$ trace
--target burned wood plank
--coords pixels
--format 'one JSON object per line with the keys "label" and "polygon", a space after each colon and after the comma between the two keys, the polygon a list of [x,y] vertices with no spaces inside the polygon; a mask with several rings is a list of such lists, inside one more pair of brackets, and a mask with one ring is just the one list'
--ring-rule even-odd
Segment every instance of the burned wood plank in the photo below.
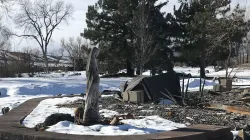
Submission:
{"label": "burned wood plank", "polygon": [[246,98],[242,98],[237,101],[247,102],[250,102],[250,98],[248,97]]}
{"label": "burned wood plank", "polygon": [[215,109],[224,110],[230,113],[236,113],[244,115],[250,115],[250,111],[249,109],[232,106],[229,106],[221,104],[211,104],[206,108]]}
{"label": "burned wood plank", "polygon": [[218,96],[222,94],[214,91],[208,91],[209,94],[214,95],[218,95]]}
{"label": "burned wood plank", "polygon": [[122,102],[124,101],[120,98],[116,97],[114,97],[115,99],[120,101]]}

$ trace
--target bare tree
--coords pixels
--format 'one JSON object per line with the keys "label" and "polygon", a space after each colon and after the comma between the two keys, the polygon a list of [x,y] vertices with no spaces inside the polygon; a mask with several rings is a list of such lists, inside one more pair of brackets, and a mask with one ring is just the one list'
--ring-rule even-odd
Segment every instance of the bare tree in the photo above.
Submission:
{"label": "bare tree", "polygon": [[8,49],[6,50],[10,49],[10,44],[9,40],[10,36],[9,34],[10,30],[5,26],[2,23],[4,15],[9,16],[9,13],[13,4],[16,0],[0,0],[0,49]]}
{"label": "bare tree", "polygon": [[[226,29],[218,33],[221,39],[220,40],[229,52],[224,64],[225,65],[226,73],[225,77],[226,79],[230,78],[231,74],[233,69],[229,72],[230,61],[234,54],[233,51],[233,49],[235,49],[239,51],[243,51],[243,58],[244,56],[244,48],[241,47],[243,40],[244,37],[246,37],[248,32],[249,32],[249,27],[248,29],[249,20],[245,21],[245,13],[246,9],[242,8],[241,9],[239,5],[237,5],[232,13],[228,15],[224,15],[223,19],[224,19],[220,27],[222,29]],[[235,39],[235,36],[237,36],[237,39]],[[239,34],[234,34],[237,33]]]}
{"label": "bare tree", "polygon": [[1,18],[0,21],[0,62],[1,60],[6,67],[7,65],[7,52],[11,50],[9,39],[9,36],[5,34],[5,31],[8,29],[1,24]]}
{"label": "bare tree", "polygon": [[[246,53],[247,57],[246,55],[246,63],[250,62],[249,61],[249,55],[250,51],[249,53],[250,49],[250,33],[248,33],[245,39],[245,43]],[[247,0],[245,4],[246,5],[245,9],[246,7],[245,19],[243,20],[248,21],[250,20],[250,18],[249,20],[250,16],[250,11],[248,10],[249,8],[249,4],[248,6]]]}
{"label": "bare tree", "polygon": [[36,56],[40,55],[40,50],[36,48],[33,48],[29,46],[28,47],[24,47],[22,50],[23,53],[30,54]]}
{"label": "bare tree", "polygon": [[10,37],[8,33],[9,31],[7,27],[2,24],[2,19],[0,15],[0,49],[8,49],[10,45],[9,40]]}
{"label": "bare tree", "polygon": [[26,48],[23,48],[21,52],[23,53],[22,58],[22,62],[24,63],[23,67],[24,66],[28,69],[24,71],[27,71],[28,73],[32,73],[33,74],[34,72],[35,62],[37,61],[36,58],[37,57],[41,54],[40,53],[39,49],[28,47],[24,47]]}
{"label": "bare tree", "polygon": [[48,46],[51,40],[52,36],[54,32],[61,23],[66,22],[67,24],[68,19],[72,16],[73,10],[73,8],[71,4],[65,5],[63,1],[57,1],[53,2],[53,0],[38,0],[34,1],[28,0],[21,0],[19,4],[20,4],[20,11],[15,18],[15,22],[16,24],[19,28],[23,28],[23,33],[22,35],[18,35],[16,36],[27,38],[31,38],[35,40],[39,45],[42,51],[42,52],[46,67],[46,71],[48,72],[48,57],[47,59]]}
{"label": "bare tree", "polygon": [[11,48],[9,44],[10,43],[5,43],[4,45],[0,46],[0,76],[7,77],[11,76],[10,75],[8,63],[8,55],[7,53],[9,52]]}
{"label": "bare tree", "polygon": [[8,4],[13,1],[16,1],[14,0],[0,0],[0,6],[3,7],[4,7]]}
{"label": "bare tree", "polygon": [[14,1],[17,1],[15,0],[0,0],[0,9],[2,13],[7,13],[7,15],[10,11],[11,6],[12,6]]}
{"label": "bare tree", "polygon": [[8,33],[9,33],[9,29],[1,23],[4,23],[2,22],[3,20],[3,15],[4,17],[5,13],[8,13],[12,4],[13,1],[16,1],[14,0],[0,0],[0,50],[9,50],[10,48],[10,44],[9,39],[10,37]]}
{"label": "bare tree", "polygon": [[150,60],[157,50],[157,47],[152,47],[153,37],[153,33],[154,32],[150,31],[150,19],[151,21],[152,17],[150,17],[150,6],[154,5],[154,3],[150,2],[145,1],[147,0],[140,0],[137,9],[137,11],[133,20],[134,24],[134,28],[133,26],[132,29],[136,37],[135,41],[136,45],[134,45],[135,49],[135,56],[137,59],[137,66],[138,66],[140,70],[140,74],[142,74],[142,71],[145,64]]}
{"label": "bare tree", "polygon": [[4,3],[8,1],[9,0],[0,0],[0,3]]}
{"label": "bare tree", "polygon": [[249,53],[250,47],[250,35],[248,32],[248,35],[247,35],[245,43],[246,47],[246,56],[247,54],[246,59],[246,63],[249,63],[249,55],[250,51]]}
{"label": "bare tree", "polygon": [[56,60],[55,62],[55,66],[56,68],[62,59],[63,58],[65,49],[64,48],[60,48],[58,49],[54,49],[51,53],[52,57]]}
{"label": "bare tree", "polygon": [[[8,38],[2,35],[1,35],[1,29],[0,29],[0,50],[5,50],[8,49],[9,41]],[[1,27],[0,27],[1,28]]]}
{"label": "bare tree", "polygon": [[88,44],[86,40],[85,39],[85,43],[84,40],[80,37],[79,37],[75,39],[72,37],[70,38],[69,39],[67,43],[63,37],[61,40],[61,47],[65,49],[67,52],[72,62],[74,67],[74,72],[76,69],[76,64],[81,63],[80,59],[81,60],[85,61],[86,56],[86,52],[85,48],[88,48]]}

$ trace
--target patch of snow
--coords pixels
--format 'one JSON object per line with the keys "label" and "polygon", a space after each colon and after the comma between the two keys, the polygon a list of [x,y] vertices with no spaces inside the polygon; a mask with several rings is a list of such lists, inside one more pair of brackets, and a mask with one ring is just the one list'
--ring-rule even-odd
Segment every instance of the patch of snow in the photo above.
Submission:
{"label": "patch of snow", "polygon": [[185,126],[184,124],[175,123],[171,121],[164,119],[158,116],[146,116],[145,118],[141,119],[134,119],[124,120],[120,121],[126,124],[128,124],[141,128],[148,128],[153,130],[157,130],[158,132],[161,131],[169,131],[174,129],[186,127]]}
{"label": "patch of snow", "polygon": [[99,110],[100,115],[105,117],[106,118],[112,118],[117,115],[119,115],[119,113],[118,112],[105,109],[101,109],[103,110]]}
{"label": "patch of snow", "polygon": [[[63,77],[61,73],[39,74],[44,76],[42,77],[19,78],[0,78],[0,93],[1,91],[0,100],[0,109],[4,107],[10,107],[11,110],[29,99],[42,97],[53,96],[60,94],[64,95],[77,94],[85,93],[86,85],[86,72],[67,72]],[[101,93],[104,90],[120,91],[119,87],[121,83],[126,81],[131,78],[100,78],[100,87],[99,89]],[[81,75],[75,75],[75,73],[81,73]],[[2,114],[0,111],[0,117]]]}
{"label": "patch of snow", "polygon": [[195,120],[194,119],[190,117],[186,117],[187,120],[191,121]]}
{"label": "patch of snow", "polygon": [[231,131],[234,137],[238,136],[239,134],[238,133],[240,132],[236,131]]}
{"label": "patch of snow", "polygon": [[[235,76],[239,78],[235,81],[233,81],[233,85],[249,85],[249,86],[244,86],[244,87],[245,88],[250,87],[250,78],[249,79],[250,71],[249,69],[241,68],[229,68],[229,72],[231,72],[231,73],[230,77]],[[174,69],[175,71],[180,73],[184,73],[188,74],[189,73],[193,76],[199,76],[199,68],[195,67],[175,67]],[[226,72],[226,70],[223,70],[216,72],[212,66],[210,66],[205,69],[209,71],[210,72],[206,74],[206,76],[211,77],[224,77]],[[189,82],[189,91],[198,91],[200,82],[199,78],[191,78]],[[213,82],[212,80],[206,80],[206,82],[204,88],[208,90],[213,88],[213,85],[218,84],[218,81]],[[189,80],[185,79],[184,82],[184,89],[186,89],[187,81]],[[180,80],[180,84],[182,87],[182,80]],[[244,88],[242,87],[240,87],[240,88]]]}
{"label": "patch of snow", "polygon": [[101,95],[102,99],[103,98],[113,97],[115,95]]}
{"label": "patch of snow", "polygon": [[142,76],[143,75],[150,76],[151,73],[149,69],[148,71],[143,72]]}
{"label": "patch of snow", "polygon": [[[174,67],[174,71],[175,71],[179,73],[191,74],[193,76],[198,76],[201,74],[199,72],[200,68],[196,67]],[[211,66],[208,67],[204,69],[209,71],[209,73],[207,75],[211,73],[215,72],[214,68]]]}
{"label": "patch of snow", "polygon": [[[184,124],[175,123],[171,121],[161,118],[158,116],[147,116],[140,119],[130,119],[121,121],[124,125],[115,126],[101,125],[85,126],[77,125],[71,122],[65,121],[59,122],[54,125],[49,127],[46,131],[52,132],[69,134],[88,135],[129,135],[148,134],[162,132],[171,130],[179,128],[186,127]],[[57,108],[56,104],[70,103],[77,100],[82,97],[76,97],[72,98],[64,97],[65,98],[47,99],[42,101],[23,121],[23,125],[30,128],[34,128],[38,124],[44,122],[46,118],[52,114],[59,113],[65,113],[73,115],[74,110],[69,108]],[[111,118],[119,114],[118,112],[104,109],[100,110],[100,114],[106,117],[110,117]]]}
{"label": "patch of snow", "polygon": [[143,106],[138,106],[138,110],[139,109],[143,108]]}
{"label": "patch of snow", "polygon": [[158,116],[148,116],[141,119],[134,119],[124,120],[120,121],[122,122],[125,124],[123,125],[113,126],[103,125],[83,126],[79,125],[66,121],[60,122],[55,125],[49,127],[46,131],[60,133],[68,134],[89,135],[136,135],[149,134],[156,133],[173,130],[176,129],[186,127],[184,124],[180,124],[169,121]]}
{"label": "patch of snow", "polygon": [[123,69],[118,72],[119,73],[127,73],[127,70],[125,69]]}
{"label": "patch of snow", "polygon": [[67,97],[63,97],[65,98],[48,99],[41,101],[37,107],[24,119],[23,124],[25,126],[29,128],[34,128],[37,124],[42,123],[44,122],[47,117],[53,114],[57,113],[72,114],[70,115],[74,116],[74,109],[72,108],[59,108],[55,105],[59,104],[70,103],[80,99],[84,99],[81,97],[73,97],[71,98]]}
{"label": "patch of snow", "polygon": [[154,110],[141,110],[141,112],[146,112],[151,113],[149,112],[154,112]]}
{"label": "patch of snow", "polygon": [[157,104],[166,105],[174,104],[174,102],[170,100],[166,99],[163,99]]}
{"label": "patch of snow", "polygon": [[234,80],[232,84],[235,85],[249,85],[249,86],[239,87],[240,88],[250,88],[250,83],[250,78],[246,78],[242,79],[237,79],[235,82]]}
{"label": "patch of snow", "polygon": [[[200,81],[200,79],[198,78],[190,78],[189,82],[188,91],[199,91]],[[214,88],[212,87],[217,84],[219,83],[217,82],[215,82],[211,80],[205,80],[204,90],[205,89],[209,90]],[[185,91],[188,83],[188,79],[184,79],[184,89]],[[183,80],[180,80],[180,84],[182,88]],[[201,82],[203,85],[203,80],[204,82],[203,78]]]}
{"label": "patch of snow", "polygon": [[[124,120],[122,121],[130,123],[128,124],[127,124],[116,126],[95,125],[91,126],[85,126],[77,125],[73,123],[66,121],[60,122],[53,126],[49,127],[46,131],[60,133],[68,134],[87,135],[107,135],[111,136],[118,135],[136,135],[149,134],[167,131],[175,129],[177,129],[179,125],[181,127],[185,127],[184,125],[180,125],[164,120],[160,120],[164,122],[162,123],[157,123],[157,120],[141,119],[139,120]],[[150,123],[148,124],[146,124],[142,122]]]}
{"label": "patch of snow", "polygon": [[[231,72],[230,77],[235,76],[241,78],[247,78],[250,74],[250,70],[242,68],[229,68],[228,71]],[[193,76],[199,76],[200,74],[199,72],[200,68],[196,67],[174,67],[174,69],[176,72],[189,74],[189,73]],[[204,68],[210,72],[206,74],[206,76],[213,77],[225,77],[226,73],[226,70],[225,69],[220,71],[216,72],[215,71],[213,67],[214,66],[209,66],[209,67]]]}
{"label": "patch of snow", "polygon": [[119,91],[121,90],[117,87],[110,87],[106,85],[103,87],[103,90],[114,91]]}
{"label": "patch of snow", "polygon": [[[200,86],[200,79],[191,79],[189,84],[189,88],[195,88]],[[205,80],[204,86],[206,87],[211,86],[217,85],[216,84],[216,83],[210,80]],[[201,80],[201,85],[203,85],[204,79]]]}
{"label": "patch of snow", "polygon": [[[142,73],[144,74],[141,75],[150,76],[151,75],[151,71],[149,70],[148,70]],[[166,73],[168,71],[163,71],[163,73]],[[157,72],[156,75],[158,75]]]}
{"label": "patch of snow", "polygon": [[[82,71],[80,72],[53,72],[49,74],[44,74],[40,73],[35,75],[39,75],[42,77],[17,78],[0,78],[0,93],[1,91],[0,100],[0,109],[4,107],[10,107],[11,110],[27,100],[34,98],[45,97],[50,96],[54,96],[58,94],[68,95],[71,94],[80,94],[85,92],[86,86],[86,72]],[[119,91],[119,87],[121,83],[132,79],[130,78],[100,78],[100,93],[104,90],[115,90]],[[233,81],[233,85],[249,85],[250,88],[250,80],[249,76],[250,74],[250,70],[242,68],[237,68],[233,70],[232,75],[237,74],[235,75],[240,77],[237,80]],[[176,67],[173,69],[179,72],[190,73],[194,76],[198,76],[199,68],[183,67]],[[189,91],[199,91],[199,79],[192,78],[194,79],[190,79]],[[224,76],[225,70],[217,72],[214,71],[213,67],[208,67],[205,69],[210,71],[207,76],[217,77],[215,76]],[[217,83],[210,80],[206,80],[206,83],[204,89],[212,89],[213,85]],[[184,81],[185,90],[187,83],[187,78]],[[182,87],[182,80],[180,80],[180,84]],[[76,73],[80,73],[82,75],[76,75]],[[239,88],[247,88],[245,86]],[[0,117],[2,114],[0,111]]]}

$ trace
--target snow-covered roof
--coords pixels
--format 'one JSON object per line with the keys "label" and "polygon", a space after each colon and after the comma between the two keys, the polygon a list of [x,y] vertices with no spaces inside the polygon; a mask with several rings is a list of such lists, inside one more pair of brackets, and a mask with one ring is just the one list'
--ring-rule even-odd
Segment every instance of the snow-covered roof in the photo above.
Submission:
{"label": "snow-covered roof", "polygon": [[[35,65],[38,66],[44,66],[44,59],[42,55],[36,55],[30,54],[19,52],[12,52],[4,50],[0,50],[0,61],[5,61],[3,60],[12,61],[24,61],[26,60],[34,62]],[[70,61],[69,57],[62,57],[62,58],[57,56],[49,55],[46,57],[48,58],[49,66],[66,66],[64,67],[72,66],[72,62]]]}

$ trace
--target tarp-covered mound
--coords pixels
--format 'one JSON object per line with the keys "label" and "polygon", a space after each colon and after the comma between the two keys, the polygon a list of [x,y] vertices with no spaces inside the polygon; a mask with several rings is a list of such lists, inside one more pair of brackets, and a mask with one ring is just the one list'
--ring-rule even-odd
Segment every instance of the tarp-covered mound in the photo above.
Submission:
{"label": "tarp-covered mound", "polygon": [[150,101],[157,102],[161,99],[168,99],[172,100],[174,99],[178,103],[182,101],[181,94],[179,78],[177,74],[173,71],[170,71],[170,72],[155,76],[139,76],[133,79],[122,86],[121,85],[121,90],[122,92],[126,92],[138,90],[143,90],[146,95],[144,97],[146,98],[143,100],[147,101]]}

